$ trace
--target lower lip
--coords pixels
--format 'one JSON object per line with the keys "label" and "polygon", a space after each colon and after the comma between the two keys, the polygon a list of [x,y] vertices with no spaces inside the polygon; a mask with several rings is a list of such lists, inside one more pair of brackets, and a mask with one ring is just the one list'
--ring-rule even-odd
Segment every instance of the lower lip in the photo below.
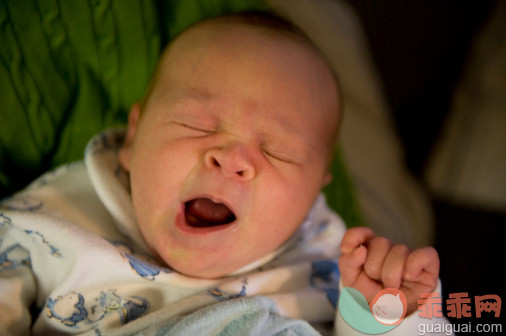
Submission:
{"label": "lower lip", "polygon": [[187,222],[185,216],[185,204],[181,203],[178,208],[175,223],[178,230],[183,233],[188,235],[197,236],[203,236],[208,235],[229,229],[237,225],[236,224],[237,220],[233,222],[226,224],[216,226],[204,227],[199,228],[190,226]]}

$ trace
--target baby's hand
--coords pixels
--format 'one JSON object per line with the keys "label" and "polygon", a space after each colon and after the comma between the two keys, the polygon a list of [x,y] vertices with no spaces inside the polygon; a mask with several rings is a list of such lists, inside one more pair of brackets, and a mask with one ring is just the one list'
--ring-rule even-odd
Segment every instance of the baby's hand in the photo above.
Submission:
{"label": "baby's hand", "polygon": [[398,288],[405,294],[408,304],[406,316],[417,310],[417,302],[421,293],[433,292],[436,288],[439,274],[439,258],[435,249],[431,247],[425,247],[412,251],[405,245],[395,245],[386,238],[375,236],[372,230],[364,227],[350,228],[345,234],[340,247],[342,254],[339,260],[339,267],[343,286],[359,290],[365,297],[369,303],[379,291],[385,288]]}

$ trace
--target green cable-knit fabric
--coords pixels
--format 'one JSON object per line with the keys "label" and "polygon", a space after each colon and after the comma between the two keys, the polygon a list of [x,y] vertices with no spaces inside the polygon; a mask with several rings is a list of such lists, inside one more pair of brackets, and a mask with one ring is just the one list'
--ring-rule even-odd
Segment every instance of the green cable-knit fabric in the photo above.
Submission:
{"label": "green cable-knit fabric", "polygon": [[[44,172],[61,164],[82,159],[85,145],[94,134],[106,128],[125,125],[130,106],[141,98],[155,67],[163,46],[189,25],[204,18],[230,12],[265,9],[263,0],[74,0],[0,0],[0,198],[20,189]],[[332,206],[343,214],[349,212],[354,216],[344,216],[351,224],[359,221],[351,184],[343,164],[339,161],[332,169],[339,175],[327,193]]]}

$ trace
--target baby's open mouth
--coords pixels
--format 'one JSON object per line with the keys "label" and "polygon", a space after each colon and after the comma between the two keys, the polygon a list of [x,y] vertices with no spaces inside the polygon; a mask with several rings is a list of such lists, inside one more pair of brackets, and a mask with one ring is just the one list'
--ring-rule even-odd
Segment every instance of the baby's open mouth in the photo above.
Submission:
{"label": "baby's open mouth", "polygon": [[228,224],[235,221],[236,217],[232,211],[224,204],[214,202],[208,198],[196,198],[185,203],[185,219],[189,226],[198,228],[211,227]]}

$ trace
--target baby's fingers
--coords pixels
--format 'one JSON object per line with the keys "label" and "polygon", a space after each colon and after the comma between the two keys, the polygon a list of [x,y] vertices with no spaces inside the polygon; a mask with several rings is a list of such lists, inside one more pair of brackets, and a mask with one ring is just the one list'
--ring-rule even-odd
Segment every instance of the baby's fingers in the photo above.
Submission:
{"label": "baby's fingers", "polygon": [[375,236],[372,230],[368,228],[364,227],[354,227],[347,230],[341,242],[340,249],[343,254],[347,254],[351,253],[356,249],[362,245],[367,245],[371,239]]}
{"label": "baby's fingers", "polygon": [[355,283],[359,277],[363,269],[363,265],[367,257],[367,250],[364,246],[360,246],[351,253],[341,255],[338,262],[341,279],[343,286],[347,287],[351,287]]}
{"label": "baby's fingers", "polygon": [[374,237],[374,233],[371,229],[364,227],[357,227],[347,230],[344,236],[340,247],[342,254],[339,259],[339,266],[343,287],[352,286],[358,279],[363,270],[363,266],[367,258],[368,252],[366,247]]}
{"label": "baby's fingers", "polygon": [[402,244],[399,244],[392,247],[389,252],[385,259],[383,266],[381,270],[381,278],[384,288],[400,288],[402,282],[403,276],[405,269],[405,265],[410,254],[410,250],[407,246]]}
{"label": "baby's fingers", "polygon": [[404,275],[405,280],[422,284],[435,288],[437,284],[437,280],[439,275],[440,262],[437,251],[431,247],[423,247],[412,252],[408,257],[405,268]]}

